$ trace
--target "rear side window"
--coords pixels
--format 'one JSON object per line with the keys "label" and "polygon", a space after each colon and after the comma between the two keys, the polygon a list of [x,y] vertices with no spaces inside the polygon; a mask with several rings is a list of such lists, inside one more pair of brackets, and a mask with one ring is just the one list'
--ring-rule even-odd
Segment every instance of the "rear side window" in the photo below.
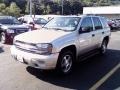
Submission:
{"label": "rear side window", "polygon": [[91,17],[88,17],[84,18],[81,24],[81,28],[90,29],[88,30],[93,31],[93,26],[92,22]]}
{"label": "rear side window", "polygon": [[95,30],[98,30],[103,28],[100,20],[98,17],[93,17],[94,27],[95,25]]}
{"label": "rear side window", "polygon": [[103,24],[104,28],[109,28],[109,26],[107,20],[105,18],[101,18],[101,20]]}

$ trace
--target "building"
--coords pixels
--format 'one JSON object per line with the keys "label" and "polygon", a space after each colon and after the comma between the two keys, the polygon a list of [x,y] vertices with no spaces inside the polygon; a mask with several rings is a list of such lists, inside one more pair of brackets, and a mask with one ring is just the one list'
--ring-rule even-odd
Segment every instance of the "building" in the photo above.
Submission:
{"label": "building", "polygon": [[108,2],[115,4],[120,4],[120,0],[108,0]]}
{"label": "building", "polygon": [[83,14],[92,14],[99,15],[112,19],[119,19],[120,17],[120,6],[103,6],[99,7],[84,7],[83,10]]}

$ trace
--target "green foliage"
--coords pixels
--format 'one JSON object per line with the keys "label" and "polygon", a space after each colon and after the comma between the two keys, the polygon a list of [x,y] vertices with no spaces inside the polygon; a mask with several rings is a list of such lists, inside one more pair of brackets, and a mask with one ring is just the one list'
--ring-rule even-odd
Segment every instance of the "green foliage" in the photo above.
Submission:
{"label": "green foliage", "polygon": [[3,3],[3,0],[0,0],[0,3]]}
{"label": "green foliage", "polygon": [[20,10],[21,12],[20,8],[15,4],[17,3],[12,2],[9,7],[5,7],[7,6],[3,3],[0,4],[0,9],[1,15],[7,15],[16,16],[16,17],[20,16]]}
{"label": "green foliage", "polygon": [[21,12],[20,8],[16,5],[17,4],[13,2],[10,4],[9,11],[10,15],[18,17],[19,15],[20,17],[20,10]]}
{"label": "green foliage", "polygon": [[[63,5],[64,3],[63,7],[64,11],[63,10],[64,15],[75,14],[81,14],[83,10],[83,7],[86,6],[106,6],[116,4],[110,1],[114,1],[112,0],[63,0],[64,1]],[[29,12],[29,0],[0,0],[0,14],[9,15],[16,16],[20,16],[22,14],[29,14],[30,10]],[[61,14],[62,12],[61,13],[62,9],[62,0],[35,0],[31,0],[34,1],[33,4],[33,9],[32,7],[33,14]]]}
{"label": "green foliage", "polygon": [[3,3],[1,3],[0,6],[0,15],[3,15],[6,11],[5,12],[6,8],[6,5]]}
{"label": "green foliage", "polygon": [[1,13],[3,9],[4,10],[6,7],[7,6],[3,3],[1,3],[0,6],[0,11]]}

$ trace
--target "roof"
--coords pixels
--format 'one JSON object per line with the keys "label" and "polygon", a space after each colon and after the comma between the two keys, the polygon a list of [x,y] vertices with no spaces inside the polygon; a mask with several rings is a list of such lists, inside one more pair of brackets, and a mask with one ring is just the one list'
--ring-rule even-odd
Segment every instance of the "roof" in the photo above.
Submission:
{"label": "roof", "polygon": [[13,16],[0,16],[2,19],[2,17],[5,18],[3,17],[10,18]]}
{"label": "roof", "polygon": [[31,18],[31,15],[26,15],[24,16],[20,17],[17,19],[25,18],[26,19],[39,18],[44,18],[46,21],[49,17],[53,18],[58,17],[81,17],[86,15],[35,15],[35,18],[33,14]]}
{"label": "roof", "polygon": [[99,7],[84,7],[83,10],[83,14],[120,14],[120,6],[103,6]]}
{"label": "roof", "polygon": [[4,17],[2,18],[7,17],[13,17],[11,16],[0,16],[0,17]]}

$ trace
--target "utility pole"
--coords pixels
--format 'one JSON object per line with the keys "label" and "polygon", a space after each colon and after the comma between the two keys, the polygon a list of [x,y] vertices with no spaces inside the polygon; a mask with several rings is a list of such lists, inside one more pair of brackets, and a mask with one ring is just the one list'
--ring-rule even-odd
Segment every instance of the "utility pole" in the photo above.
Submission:
{"label": "utility pole", "polygon": [[30,8],[30,15],[32,18],[32,0],[29,0]]}
{"label": "utility pole", "polygon": [[64,12],[63,0],[62,1],[62,16]]}

